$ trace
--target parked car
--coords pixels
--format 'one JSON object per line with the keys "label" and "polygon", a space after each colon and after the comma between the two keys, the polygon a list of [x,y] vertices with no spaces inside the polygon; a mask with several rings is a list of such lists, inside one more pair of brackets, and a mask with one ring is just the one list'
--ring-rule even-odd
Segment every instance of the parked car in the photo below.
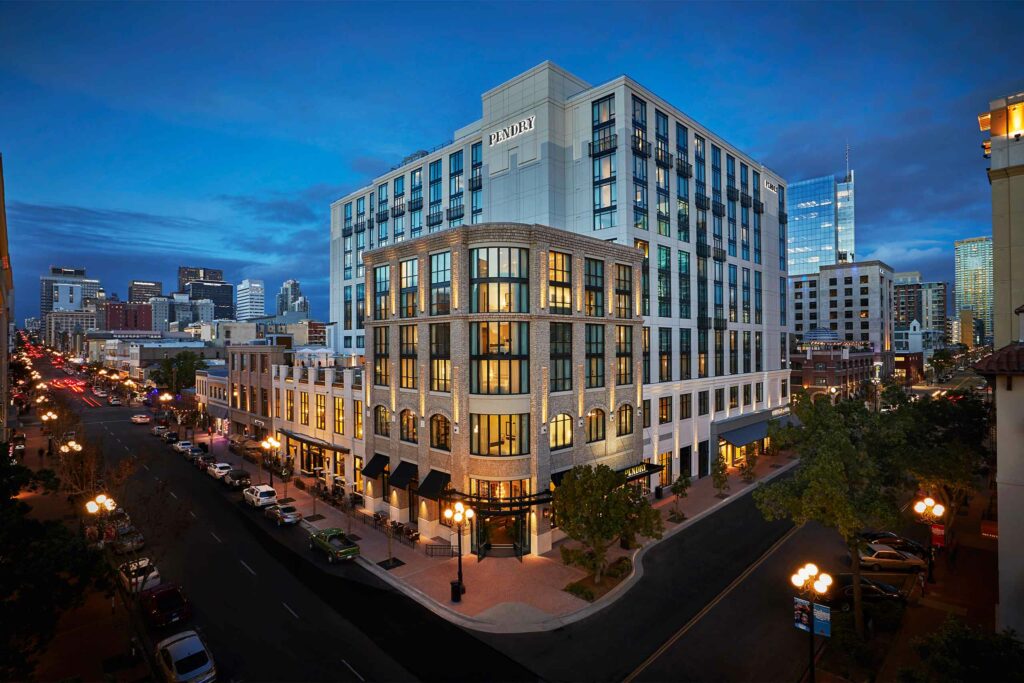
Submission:
{"label": "parked car", "polygon": [[204,641],[196,631],[188,630],[177,634],[159,642],[156,647],[156,661],[163,677],[166,681],[174,683],[204,683],[216,680],[216,669],[214,661]]}
{"label": "parked car", "polygon": [[194,458],[193,463],[198,469],[205,472],[208,467],[216,462],[216,460],[214,456],[206,454]]}
{"label": "parked car", "polygon": [[131,417],[131,421],[135,424],[149,424],[151,421],[151,416],[144,414],[136,414]]}
{"label": "parked car", "polygon": [[195,458],[200,457],[206,454],[206,452],[199,448],[194,446],[187,450],[189,451],[182,453],[188,461],[192,462]]}
{"label": "parked car", "polygon": [[151,430],[151,434],[155,436],[160,437],[168,431],[168,429],[166,426],[157,424]]}
{"label": "parked car", "polygon": [[111,406],[121,406],[122,404],[121,400],[115,397],[112,397],[108,399],[108,404]]}
{"label": "parked car", "polygon": [[264,509],[264,515],[275,522],[279,526],[286,524],[296,524],[302,519],[302,515],[295,506],[275,504],[268,506]]}
{"label": "parked car", "polygon": [[222,478],[222,482],[226,485],[232,488],[239,488],[248,487],[251,483],[250,475],[246,470],[238,469],[232,469]]}
{"label": "parked car", "polygon": [[149,558],[144,557],[122,563],[119,568],[119,578],[126,591],[134,593],[140,593],[160,585],[161,580],[159,571]]}
{"label": "parked car", "polygon": [[309,546],[310,550],[322,552],[326,555],[328,563],[346,560],[354,560],[360,553],[359,546],[347,537],[341,528],[329,528],[310,534]]}
{"label": "parked car", "polygon": [[180,453],[184,453],[191,449],[193,445],[192,441],[186,440],[180,440],[173,443],[173,449]]}
{"label": "parked car", "polygon": [[867,532],[860,534],[860,537],[871,543],[877,543],[886,545],[894,549],[911,553],[920,557],[927,557],[928,550],[920,544],[914,541],[898,535],[892,532],[883,531],[881,532]]}
{"label": "parked car", "polygon": [[130,517],[127,512],[119,508],[106,517],[106,523],[114,527],[118,534],[128,533],[129,530],[134,528],[131,521]]}
{"label": "parked car", "polygon": [[277,497],[275,489],[267,485],[250,486],[243,491],[243,500],[250,505],[258,508],[270,505],[277,504]]}
{"label": "parked car", "polygon": [[167,443],[172,445],[179,440],[177,434],[170,431],[168,431],[163,434],[161,438]]}
{"label": "parked car", "polygon": [[232,465],[225,463],[211,463],[207,468],[206,472],[208,474],[216,479],[222,479],[228,472],[232,470]]}
{"label": "parked car", "polygon": [[94,395],[98,397],[105,397],[107,396],[107,392],[105,390],[99,389],[94,387],[93,390]]}
{"label": "parked car", "polygon": [[[852,606],[854,598],[853,574],[840,574],[835,581],[826,595],[818,598],[826,604],[839,608],[843,611],[848,611]],[[862,599],[866,602],[905,601],[905,597],[896,587],[891,584],[861,577],[861,589]]]}
{"label": "parked car", "polygon": [[119,532],[117,539],[113,542],[113,550],[115,554],[128,554],[142,549],[145,545],[145,540],[142,533],[132,526],[127,528],[124,532]]}
{"label": "parked car", "polygon": [[921,558],[909,553],[896,550],[886,545],[872,543],[859,551],[861,565],[874,571],[880,571],[880,569],[921,571],[925,566],[925,561]]}
{"label": "parked car", "polygon": [[166,583],[141,593],[139,599],[143,614],[150,626],[158,628],[189,619],[191,615],[191,606],[179,585],[171,583]]}

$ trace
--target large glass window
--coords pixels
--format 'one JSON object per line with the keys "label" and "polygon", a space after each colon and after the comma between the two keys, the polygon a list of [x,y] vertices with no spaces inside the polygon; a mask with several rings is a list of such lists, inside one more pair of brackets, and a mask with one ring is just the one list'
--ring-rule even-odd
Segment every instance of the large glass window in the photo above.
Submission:
{"label": "large glass window", "polygon": [[672,381],[672,328],[658,328],[659,358],[659,382],[665,382]]}
{"label": "large glass window", "polygon": [[632,406],[624,404],[616,411],[617,431],[617,436],[625,436],[633,433],[633,426],[634,418]]}
{"label": "large glass window", "polygon": [[374,408],[374,432],[377,436],[390,437],[390,426],[391,418],[389,409],[383,405],[379,405]]}
{"label": "large glass window", "polygon": [[597,259],[585,258],[585,314],[589,316],[604,317],[604,262]]}
{"label": "large glass window", "polygon": [[572,325],[568,323],[550,323],[550,392],[568,391],[572,389]]}
{"label": "large glass window", "polygon": [[529,479],[506,481],[491,481],[470,479],[470,495],[486,499],[505,500],[530,496],[531,490]]}
{"label": "large glass window", "polygon": [[363,439],[363,402],[359,400],[354,400],[353,402],[354,438],[359,439]]}
{"label": "large glass window", "polygon": [[471,312],[529,312],[529,249],[498,247],[470,249]]}
{"label": "large glass window", "polygon": [[616,326],[616,385],[627,385],[633,383],[633,330],[631,326]]}
{"label": "large glass window", "polygon": [[385,327],[377,327],[373,329],[374,345],[374,384],[378,386],[388,386],[390,383],[389,340],[389,328]]}
{"label": "large glass window", "polygon": [[606,436],[606,413],[601,409],[593,409],[587,414],[586,421],[586,437],[588,444],[605,440]]}
{"label": "large glass window", "polygon": [[403,325],[399,327],[400,337],[400,387],[406,389],[415,389],[418,385],[418,363],[417,359],[418,337],[418,329],[416,325]]}
{"label": "large glass window", "polygon": [[451,427],[450,422],[444,415],[436,414],[430,418],[430,447],[446,451],[451,451]]}
{"label": "large glass window", "polygon": [[323,394],[315,394],[316,428],[322,430],[326,429],[326,396]]}
{"label": "large glass window", "polygon": [[567,315],[572,313],[572,259],[571,255],[555,251],[549,251],[548,288],[550,312],[554,314],[563,314]]}
{"label": "large glass window", "polygon": [[632,303],[633,287],[633,280],[632,267],[625,265],[616,265],[615,295],[616,317],[624,319],[628,319],[633,317]]}
{"label": "large glass window", "polygon": [[403,318],[410,318],[416,316],[416,312],[418,293],[418,259],[410,259],[400,262],[400,298],[399,315]]}
{"label": "large glass window", "polygon": [[592,388],[605,387],[605,326],[598,324],[587,324],[585,332],[586,376],[586,388]]}
{"label": "large glass window", "polygon": [[470,392],[477,394],[520,394],[529,392],[529,324],[525,322],[505,322],[477,323],[470,323]]}
{"label": "large glass window", "polygon": [[430,391],[451,392],[451,362],[450,339],[450,323],[444,323],[430,324]]}
{"label": "large glass window", "polygon": [[405,442],[414,443],[418,443],[417,424],[417,417],[411,410],[405,409],[400,412],[400,439]]}
{"label": "large glass window", "polygon": [[573,432],[572,418],[567,414],[558,414],[551,419],[549,425],[549,444],[552,451],[570,447],[572,446],[573,438]]}
{"label": "large glass window", "polygon": [[309,393],[304,391],[300,393],[300,405],[299,420],[300,424],[308,426],[309,424]]}
{"label": "large glass window", "polygon": [[530,415],[526,413],[501,415],[487,414],[470,414],[470,453],[475,455],[512,456],[529,454],[529,427]]}
{"label": "large glass window", "polygon": [[451,292],[451,252],[443,252],[430,255],[431,278],[430,285],[430,315],[446,315],[450,314]]}
{"label": "large glass window", "polygon": [[345,434],[344,423],[345,418],[344,407],[344,401],[343,397],[335,396],[333,399],[333,411],[334,433],[339,434]]}
{"label": "large glass window", "polygon": [[374,270],[374,283],[375,287],[374,292],[375,297],[374,306],[374,317],[377,321],[387,319],[390,290],[390,265],[377,266]]}

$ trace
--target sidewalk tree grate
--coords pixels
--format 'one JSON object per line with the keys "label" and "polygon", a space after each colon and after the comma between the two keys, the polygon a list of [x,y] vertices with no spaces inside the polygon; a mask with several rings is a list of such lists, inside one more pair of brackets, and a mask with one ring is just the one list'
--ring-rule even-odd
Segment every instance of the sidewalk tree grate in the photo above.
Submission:
{"label": "sidewalk tree grate", "polygon": [[322,515],[318,514],[313,514],[315,515],[310,515],[304,518],[308,521],[312,522],[319,521],[324,519],[326,518]]}
{"label": "sidewalk tree grate", "polygon": [[377,563],[377,565],[387,570],[395,569],[406,564],[401,560],[397,558],[389,558],[391,559],[386,559]]}

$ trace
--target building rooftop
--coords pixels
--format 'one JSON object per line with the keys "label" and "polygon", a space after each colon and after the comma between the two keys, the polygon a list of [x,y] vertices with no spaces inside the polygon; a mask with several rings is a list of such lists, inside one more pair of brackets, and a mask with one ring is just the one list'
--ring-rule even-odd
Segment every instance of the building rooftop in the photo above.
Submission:
{"label": "building rooftop", "polygon": [[975,371],[984,376],[1009,375],[1024,375],[1024,343],[1014,342],[997,350],[993,353],[977,362],[973,367]]}

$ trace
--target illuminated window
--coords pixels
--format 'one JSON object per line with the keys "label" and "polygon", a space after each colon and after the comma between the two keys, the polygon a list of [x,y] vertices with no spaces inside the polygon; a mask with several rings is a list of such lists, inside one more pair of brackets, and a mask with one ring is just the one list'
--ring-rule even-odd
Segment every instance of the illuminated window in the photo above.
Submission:
{"label": "illuminated window", "polygon": [[572,325],[568,323],[550,323],[550,392],[568,391],[572,389]]}
{"label": "illuminated window", "polygon": [[470,414],[470,453],[475,455],[512,456],[529,454],[529,413],[523,414]]}
{"label": "illuminated window", "polygon": [[359,439],[363,439],[363,402],[359,400],[353,400],[353,407],[354,431],[354,438]]}
{"label": "illuminated window", "polygon": [[601,409],[593,409],[587,414],[586,421],[586,434],[587,442],[591,443],[605,440],[605,429],[606,413]]}
{"label": "illuminated window", "polygon": [[333,399],[333,405],[334,433],[339,434],[344,434],[344,398],[335,396]]}
{"label": "illuminated window", "polygon": [[374,347],[374,384],[380,386],[388,386],[390,382],[389,339],[389,327],[377,327],[373,329]]}
{"label": "illuminated window", "polygon": [[431,391],[450,392],[451,386],[450,324],[446,323],[430,324],[430,387]]}
{"label": "illuminated window", "polygon": [[308,392],[300,392],[300,403],[299,422],[303,425],[309,425],[309,396]]}
{"label": "illuminated window", "polygon": [[415,317],[416,313],[418,290],[418,259],[409,259],[400,263],[400,296],[399,315],[403,318],[408,318]]}
{"label": "illuminated window", "polygon": [[633,433],[633,423],[634,419],[632,407],[628,404],[624,404],[616,411],[617,431],[617,436],[625,436]]}
{"label": "illuminated window", "polygon": [[529,324],[524,322],[485,322],[470,324],[470,392],[477,394],[520,394],[529,392]]}
{"label": "illuminated window", "polygon": [[572,446],[572,418],[566,414],[559,414],[552,418],[549,425],[549,443],[551,451],[560,449],[567,448]]}
{"label": "illuminated window", "polygon": [[374,433],[379,436],[390,437],[390,412],[386,406],[376,406],[374,410]]}
{"label": "illuminated window", "polygon": [[417,419],[415,414],[410,410],[407,409],[400,412],[400,437],[402,441],[413,443],[418,443],[417,424]]}
{"label": "illuminated window", "polygon": [[449,420],[443,415],[436,414],[431,417],[430,424],[430,447],[446,451],[451,451],[451,429]]}
{"label": "illuminated window", "polygon": [[316,428],[322,430],[326,429],[326,396],[322,394],[315,394]]}
{"label": "illuminated window", "polygon": [[549,267],[548,271],[549,281],[549,304],[550,312],[554,314],[572,314],[572,260],[571,255],[551,250],[549,254]]}
{"label": "illuminated window", "polygon": [[400,337],[400,387],[406,389],[415,389],[418,385],[418,362],[417,358],[418,330],[417,325],[404,325],[399,327]]}

